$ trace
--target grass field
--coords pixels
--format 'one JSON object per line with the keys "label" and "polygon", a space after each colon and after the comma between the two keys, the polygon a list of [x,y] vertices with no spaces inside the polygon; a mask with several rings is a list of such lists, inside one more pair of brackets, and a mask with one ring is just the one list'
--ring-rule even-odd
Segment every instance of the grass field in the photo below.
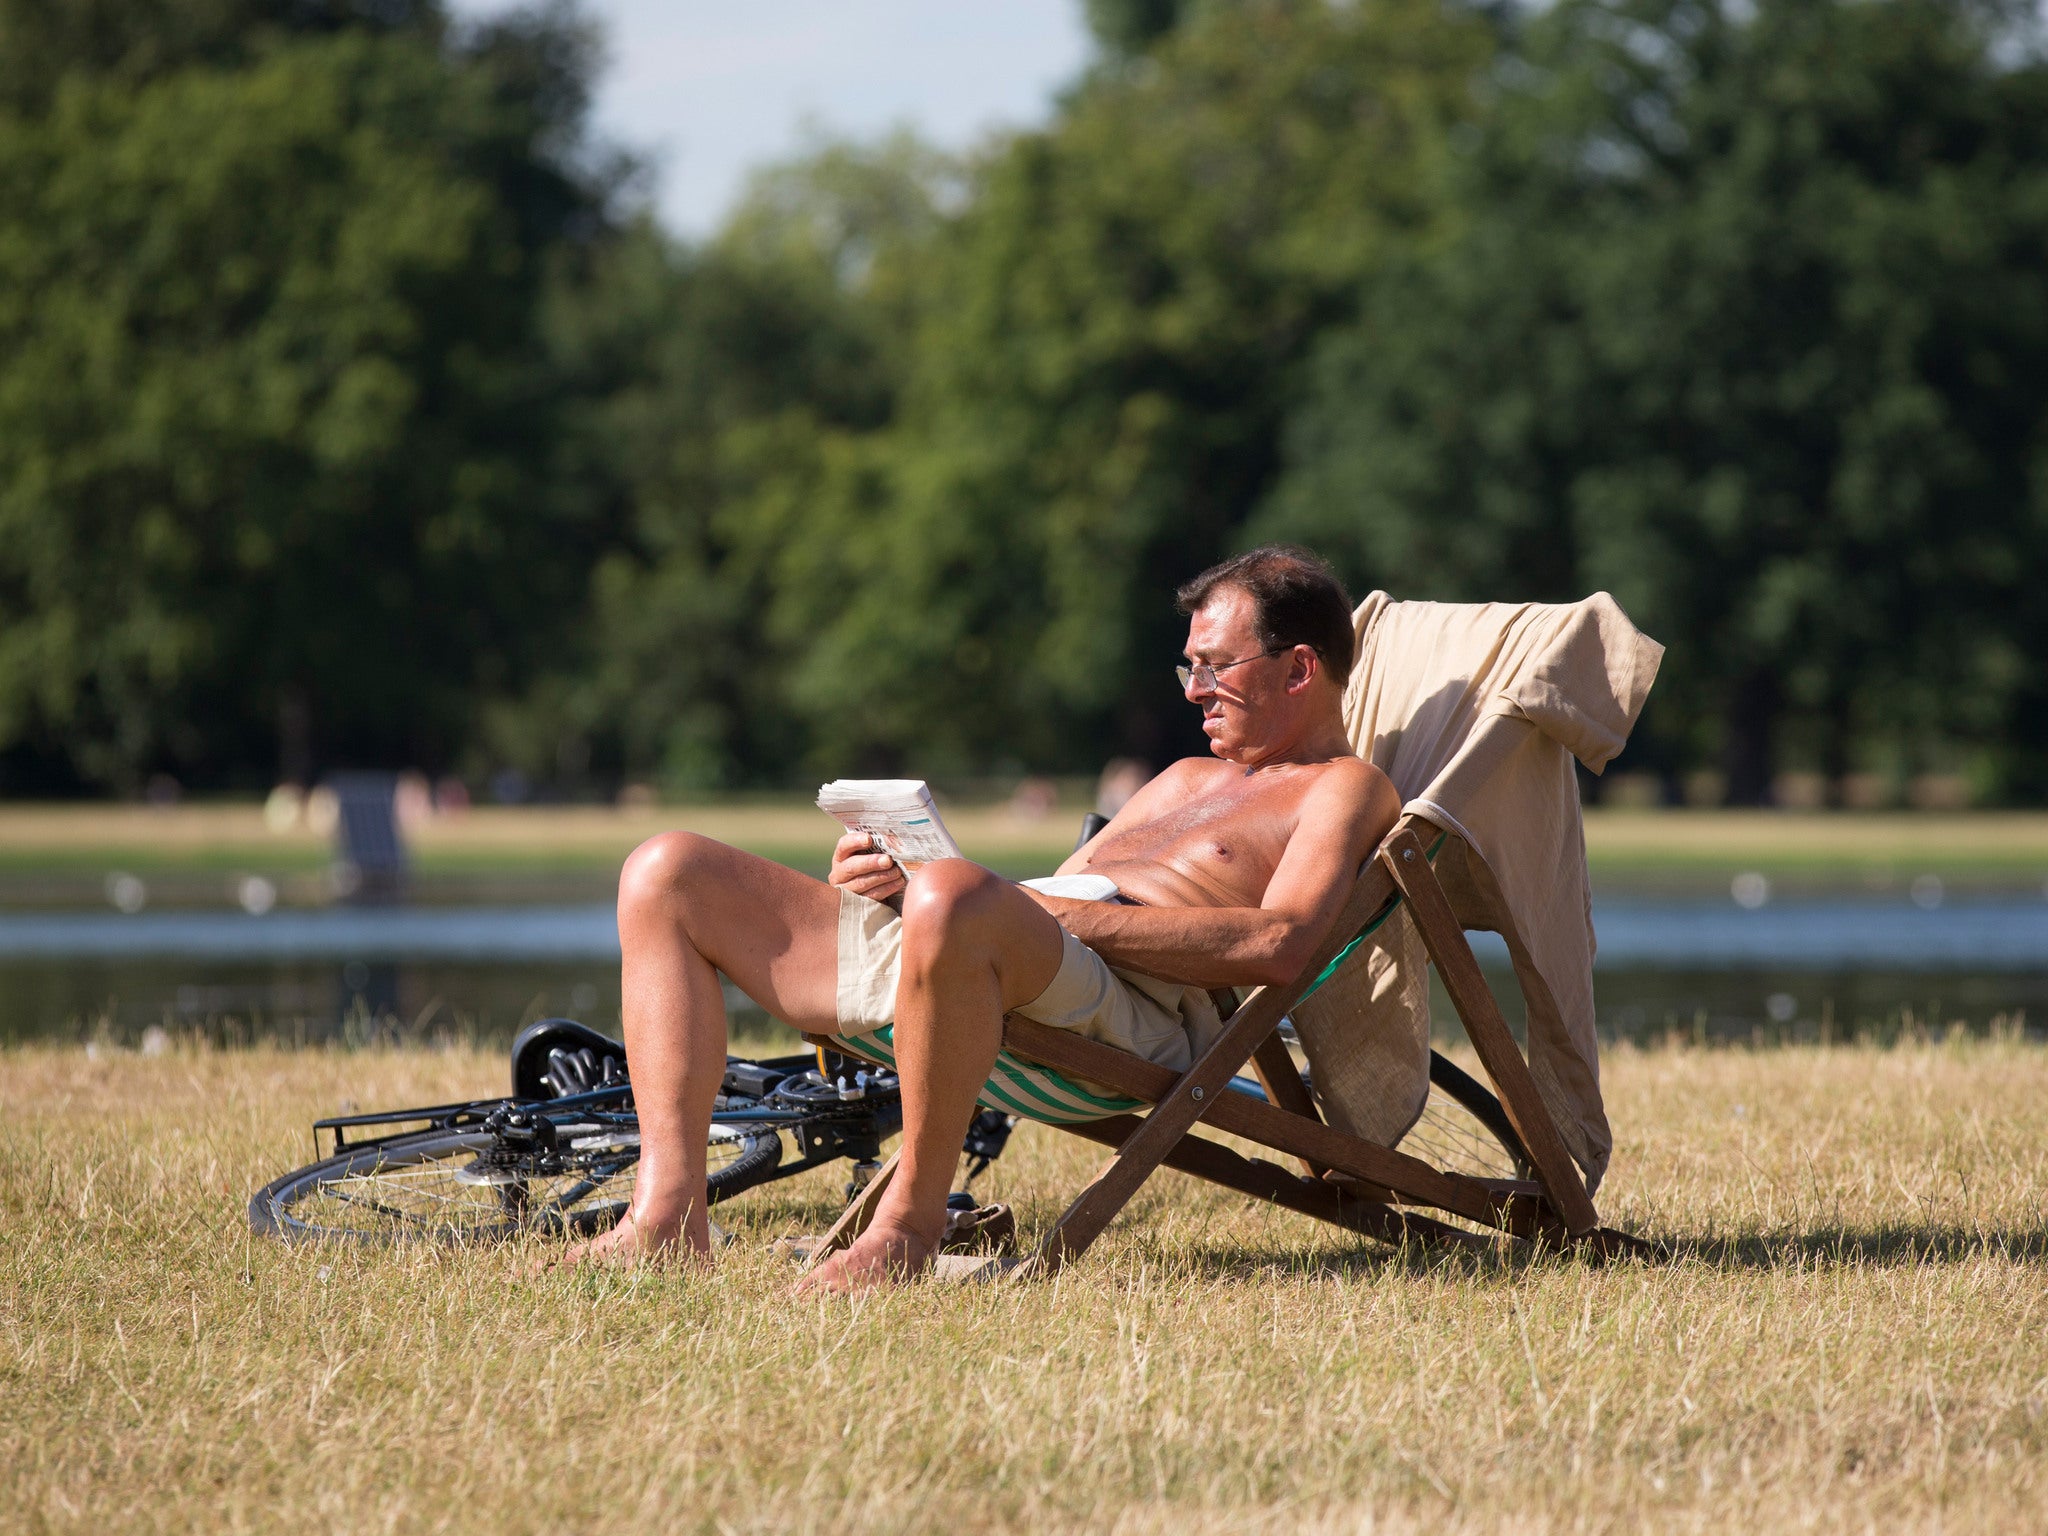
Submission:
{"label": "grass field", "polygon": [[[1117,1531],[2027,1530],[2048,1525],[2048,1053],[2009,1038],[1785,1051],[1619,1050],[1606,1071],[1619,1148],[1602,1204],[1607,1218],[1686,1249],[1667,1267],[1448,1260],[1392,1253],[1164,1174],[1092,1253],[1056,1281],[996,1289],[921,1288],[855,1301],[795,1301],[765,1239],[824,1225],[836,1202],[823,1172],[720,1208],[742,1237],[715,1274],[520,1277],[520,1252],[293,1250],[248,1238],[241,1213],[251,1187],[308,1156],[307,1121],[349,1100],[365,1108],[500,1090],[503,1056],[421,1050],[126,1054],[23,1047],[0,1060],[0,1526],[10,1531],[266,1530]],[[1048,1219],[1094,1161],[1081,1145],[1026,1127],[990,1179],[1032,1230]]]}
{"label": "grass field", "polygon": [[[326,900],[331,842],[304,830],[270,831],[257,806],[185,806],[163,809],[129,805],[35,806],[0,806],[0,904],[104,904],[103,883],[116,870],[147,879],[154,905],[223,904],[236,877],[254,873],[277,881],[288,905]],[[615,889],[619,865],[637,844],[665,828],[688,828],[822,875],[837,828],[808,801],[705,806],[626,808],[602,806],[480,808],[457,818],[434,820],[407,833],[417,894],[431,900],[601,899]],[[1079,816],[1027,821],[994,807],[950,810],[948,822],[970,855],[1016,878],[1049,872],[1073,845]]]}
{"label": "grass field", "polygon": [[[1599,888],[1725,894],[1734,873],[1758,870],[1787,893],[1809,890],[1900,891],[1916,876],[1933,873],[1953,889],[2043,893],[2048,881],[2048,813],[1846,813],[1594,810],[1586,818],[1589,859]],[[288,902],[324,899],[329,844],[303,829],[273,834],[254,805],[143,806],[136,805],[0,805],[0,904],[103,903],[102,883],[116,870],[147,878],[155,905],[225,903],[233,877],[254,872],[279,881]],[[812,804],[794,800],[624,809],[603,806],[479,808],[462,817],[430,822],[409,834],[421,894],[431,899],[600,898],[614,887],[619,863],[641,840],[668,827],[686,827],[813,872],[823,872],[835,830]],[[946,817],[967,854],[1016,878],[1048,872],[1071,850],[1080,817],[1072,808],[1035,821],[986,805],[947,807]]]}

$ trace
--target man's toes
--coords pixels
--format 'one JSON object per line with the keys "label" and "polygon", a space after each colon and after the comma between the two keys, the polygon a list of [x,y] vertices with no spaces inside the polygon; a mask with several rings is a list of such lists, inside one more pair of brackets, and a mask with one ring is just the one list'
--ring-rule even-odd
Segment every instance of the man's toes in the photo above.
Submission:
{"label": "man's toes", "polygon": [[629,1212],[613,1228],[597,1237],[573,1244],[559,1253],[541,1261],[534,1272],[575,1269],[587,1266],[632,1267],[642,1263],[658,1261],[674,1252],[676,1245],[674,1237],[664,1238],[649,1231],[636,1222]]}
{"label": "man's toes", "polygon": [[931,1246],[914,1237],[881,1235],[871,1231],[846,1250],[830,1256],[800,1280],[795,1288],[796,1294],[849,1292],[905,1283],[917,1278],[931,1266]]}
{"label": "man's toes", "polygon": [[805,1276],[796,1288],[797,1294],[846,1294],[878,1288],[908,1278],[900,1272],[894,1273],[885,1265],[859,1261],[843,1252]]}

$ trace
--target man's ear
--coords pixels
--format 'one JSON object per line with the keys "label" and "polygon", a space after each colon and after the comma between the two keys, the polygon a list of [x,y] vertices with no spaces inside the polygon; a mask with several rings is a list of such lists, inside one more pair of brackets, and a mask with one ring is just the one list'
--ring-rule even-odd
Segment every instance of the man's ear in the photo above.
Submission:
{"label": "man's ear", "polygon": [[1321,657],[1312,647],[1297,645],[1293,650],[1290,662],[1290,671],[1284,686],[1288,694],[1298,694],[1313,684],[1321,670]]}

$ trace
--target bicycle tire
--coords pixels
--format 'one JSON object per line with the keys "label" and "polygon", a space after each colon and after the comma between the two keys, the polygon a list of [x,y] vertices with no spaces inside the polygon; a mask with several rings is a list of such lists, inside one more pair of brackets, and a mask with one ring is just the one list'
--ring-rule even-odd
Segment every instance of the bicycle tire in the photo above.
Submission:
{"label": "bicycle tire", "polygon": [[1497,1097],[1484,1085],[1433,1049],[1430,1054],[1430,1093],[1421,1116],[1403,1139],[1402,1148],[1448,1170],[1481,1177],[1523,1179],[1533,1178],[1533,1162]]}
{"label": "bicycle tire", "polygon": [[[565,1172],[534,1177],[506,1176],[501,1168],[476,1175],[477,1154],[495,1147],[497,1139],[489,1130],[474,1129],[425,1131],[372,1146],[352,1148],[281,1176],[251,1196],[247,1217],[256,1234],[301,1241],[492,1243],[524,1234],[587,1235],[609,1228],[626,1210],[636,1156],[622,1156]],[[781,1162],[781,1139],[772,1127],[715,1126],[707,1186],[714,1204],[767,1180]],[[623,1154],[638,1144],[636,1135],[615,1149]],[[544,1187],[541,1199],[534,1199],[534,1184]],[[504,1191],[518,1187],[516,1200]]]}

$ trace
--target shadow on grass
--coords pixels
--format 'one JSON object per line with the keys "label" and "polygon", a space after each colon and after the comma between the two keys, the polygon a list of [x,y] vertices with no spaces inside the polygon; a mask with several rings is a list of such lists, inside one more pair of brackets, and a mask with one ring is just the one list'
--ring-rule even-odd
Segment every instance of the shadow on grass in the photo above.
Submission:
{"label": "shadow on grass", "polygon": [[[1198,1279],[1247,1281],[1295,1278],[1407,1276],[1496,1281],[1564,1265],[1614,1268],[1678,1266],[1733,1271],[1949,1266],[1989,1258],[2033,1266],[2048,1265],[2048,1221],[2020,1226],[1898,1222],[1860,1226],[1835,1223],[1798,1230],[1724,1236],[1651,1235],[1657,1254],[1601,1257],[1582,1249],[1504,1240],[1469,1247],[1411,1241],[1395,1248],[1361,1236],[1352,1247],[1335,1228],[1322,1229],[1336,1242],[1238,1241],[1218,1232],[1214,1239],[1162,1244],[1146,1231],[1148,1210],[1136,1210],[1112,1227],[1114,1251],[1098,1254],[1096,1262],[1122,1267],[1135,1260],[1151,1269],[1169,1269]],[[754,1242],[794,1233],[822,1233],[840,1213],[841,1187],[836,1179],[754,1192],[744,1205],[721,1206],[718,1217]],[[1058,1204],[1027,1200],[1018,1207],[1020,1251],[1028,1252],[1058,1211]]]}
{"label": "shadow on grass", "polygon": [[1311,1252],[1275,1245],[1222,1244],[1192,1250],[1145,1252],[1147,1263],[1172,1267],[1204,1280],[1244,1280],[1311,1277],[1378,1277],[1390,1274],[1468,1279],[1501,1279],[1561,1265],[1585,1263],[1604,1268],[1696,1266],[1733,1271],[1914,1267],[1962,1264],[1987,1257],[2031,1265],[2048,1264],[2048,1226],[2018,1230],[1904,1224],[1866,1229],[1826,1227],[1806,1232],[1709,1239],[1661,1239],[1662,1257],[1589,1260],[1575,1251],[1517,1243],[1481,1250],[1408,1244],[1396,1249],[1364,1241],[1356,1250]]}
{"label": "shadow on grass", "polygon": [[1860,1229],[1832,1225],[1803,1232],[1673,1242],[1675,1260],[1718,1268],[1767,1270],[1824,1267],[1898,1267],[1963,1263],[1988,1257],[2029,1264],[2048,1263],[2048,1226],[2016,1230],[1949,1225],[1903,1224]]}
{"label": "shadow on grass", "polygon": [[[1463,1278],[1502,1277],[1543,1262],[1542,1257],[1522,1244],[1484,1251],[1405,1242],[1397,1248],[1363,1240],[1356,1250],[1306,1252],[1297,1247],[1235,1244],[1169,1251],[1140,1248],[1144,1263],[1151,1269],[1168,1269],[1201,1280],[1237,1280],[1374,1278],[1390,1274]],[[1140,1254],[1120,1255],[1125,1264]]]}

